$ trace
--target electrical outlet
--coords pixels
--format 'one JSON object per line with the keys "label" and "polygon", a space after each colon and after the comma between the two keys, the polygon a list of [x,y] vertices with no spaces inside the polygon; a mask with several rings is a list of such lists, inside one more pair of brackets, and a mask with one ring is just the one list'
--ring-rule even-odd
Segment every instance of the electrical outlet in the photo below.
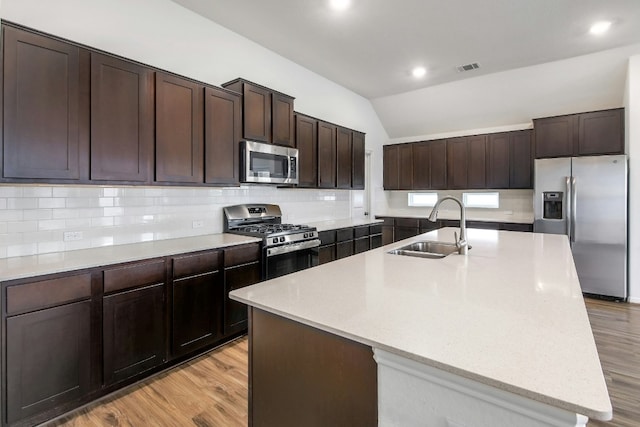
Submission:
{"label": "electrical outlet", "polygon": [[83,234],[80,230],[75,232],[64,232],[63,235],[63,239],[65,242],[68,241],[75,241],[82,240],[83,238]]}
{"label": "electrical outlet", "polygon": [[192,222],[192,228],[202,228],[204,225],[204,221],[200,220],[197,220]]}

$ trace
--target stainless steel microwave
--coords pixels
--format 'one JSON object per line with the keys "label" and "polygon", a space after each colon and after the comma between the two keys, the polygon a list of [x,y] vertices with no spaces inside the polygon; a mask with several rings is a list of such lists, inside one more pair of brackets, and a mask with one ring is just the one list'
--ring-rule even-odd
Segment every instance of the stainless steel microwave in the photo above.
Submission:
{"label": "stainless steel microwave", "polygon": [[298,184],[298,150],[294,148],[285,147],[252,141],[241,141],[241,181],[249,183],[290,184]]}

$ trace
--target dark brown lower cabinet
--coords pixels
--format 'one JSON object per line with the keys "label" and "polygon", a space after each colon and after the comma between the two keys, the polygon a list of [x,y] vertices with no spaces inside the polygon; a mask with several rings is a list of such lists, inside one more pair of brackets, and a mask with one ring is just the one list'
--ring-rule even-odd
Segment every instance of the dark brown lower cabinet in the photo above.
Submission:
{"label": "dark brown lower cabinet", "polygon": [[364,252],[369,250],[370,248],[370,239],[368,235],[365,237],[358,238],[354,240],[354,253],[356,254]]}
{"label": "dark brown lower cabinet", "polygon": [[10,424],[22,419],[57,408],[63,408],[52,413],[52,417],[65,411],[64,404],[79,399],[90,392],[91,346],[91,301],[87,300],[10,317],[6,321],[6,380],[7,384],[6,409],[6,422]]}
{"label": "dark brown lower cabinet", "polygon": [[269,426],[373,426],[378,424],[377,397],[377,368],[371,347],[256,309],[250,308],[252,319],[249,334],[249,425],[254,427]]}
{"label": "dark brown lower cabinet", "polygon": [[180,256],[173,258],[173,277],[171,289],[171,322],[172,338],[171,353],[172,357],[179,357],[196,351],[219,340],[221,336],[221,318],[224,287],[222,267],[222,257],[223,251],[215,250]]}
{"label": "dark brown lower cabinet", "polygon": [[239,302],[230,299],[228,295],[231,291],[257,283],[261,280],[261,253],[260,244],[250,244],[231,248],[224,251],[224,278],[225,286],[224,290],[223,329],[224,336],[232,335],[246,330],[248,326],[247,315],[247,306]]}
{"label": "dark brown lower cabinet", "polygon": [[383,246],[383,234],[381,233],[379,234],[372,234],[370,237],[370,248],[373,249]]}
{"label": "dark brown lower cabinet", "polygon": [[108,386],[127,379],[157,366],[165,362],[165,314],[164,305],[165,283],[160,283],[152,285],[109,295],[103,298],[103,324],[104,384]]}
{"label": "dark brown lower cabinet", "polygon": [[336,260],[336,248],[335,244],[328,244],[330,245],[319,246],[319,264],[321,265],[326,263],[331,262]]}
{"label": "dark brown lower cabinet", "polygon": [[220,337],[218,315],[219,311],[214,308],[223,298],[223,293],[222,273],[216,271],[180,279],[174,280],[173,285],[172,311],[173,315],[172,332],[172,355],[175,357],[187,354],[213,343]]}
{"label": "dark brown lower cabinet", "polygon": [[345,241],[336,243],[336,259],[339,259],[344,258],[350,256],[354,254],[354,241],[352,240],[348,240],[350,241]]}

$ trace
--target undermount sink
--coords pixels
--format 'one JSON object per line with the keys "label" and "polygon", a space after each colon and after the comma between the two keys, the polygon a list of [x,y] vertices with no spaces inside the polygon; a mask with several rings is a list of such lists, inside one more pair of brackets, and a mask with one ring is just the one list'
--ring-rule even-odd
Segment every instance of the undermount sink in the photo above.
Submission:
{"label": "undermount sink", "polygon": [[419,241],[387,252],[390,254],[410,256],[434,259],[438,259],[443,258],[453,253],[458,252],[458,248],[455,243],[448,243],[436,241]]}

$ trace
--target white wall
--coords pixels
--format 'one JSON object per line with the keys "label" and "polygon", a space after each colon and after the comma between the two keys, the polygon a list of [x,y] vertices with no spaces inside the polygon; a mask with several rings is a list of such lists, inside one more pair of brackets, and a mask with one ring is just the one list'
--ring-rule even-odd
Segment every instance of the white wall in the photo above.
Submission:
{"label": "white wall", "polygon": [[[242,77],[295,97],[295,109],[301,112],[365,132],[367,149],[373,152],[374,170],[382,170],[381,147],[388,137],[368,100],[168,0],[55,0],[2,0],[0,18],[211,84],[218,86],[237,77]],[[288,190],[262,186],[222,189],[198,188],[154,188],[46,186],[16,186],[0,185],[0,257],[45,253],[55,251],[177,237],[201,233],[222,231],[221,206],[249,202],[281,203],[285,212],[285,220],[299,223],[361,215],[362,191]],[[64,231],[82,231],[83,241],[63,242]],[[193,221],[205,221],[202,228],[192,229]],[[381,175],[373,177],[373,182],[382,187]]]}
{"label": "white wall", "polygon": [[640,186],[640,54],[629,58],[627,82],[625,97],[626,119],[626,145],[629,156],[629,289],[630,301],[640,304],[640,265],[638,261],[640,257],[640,194],[637,190]]}
{"label": "white wall", "polygon": [[534,118],[611,108],[622,106],[628,56],[640,53],[640,44],[604,51],[598,53],[497,73],[476,77],[405,93],[372,100],[373,106],[391,138],[430,135],[481,128],[511,126],[530,122]]}

